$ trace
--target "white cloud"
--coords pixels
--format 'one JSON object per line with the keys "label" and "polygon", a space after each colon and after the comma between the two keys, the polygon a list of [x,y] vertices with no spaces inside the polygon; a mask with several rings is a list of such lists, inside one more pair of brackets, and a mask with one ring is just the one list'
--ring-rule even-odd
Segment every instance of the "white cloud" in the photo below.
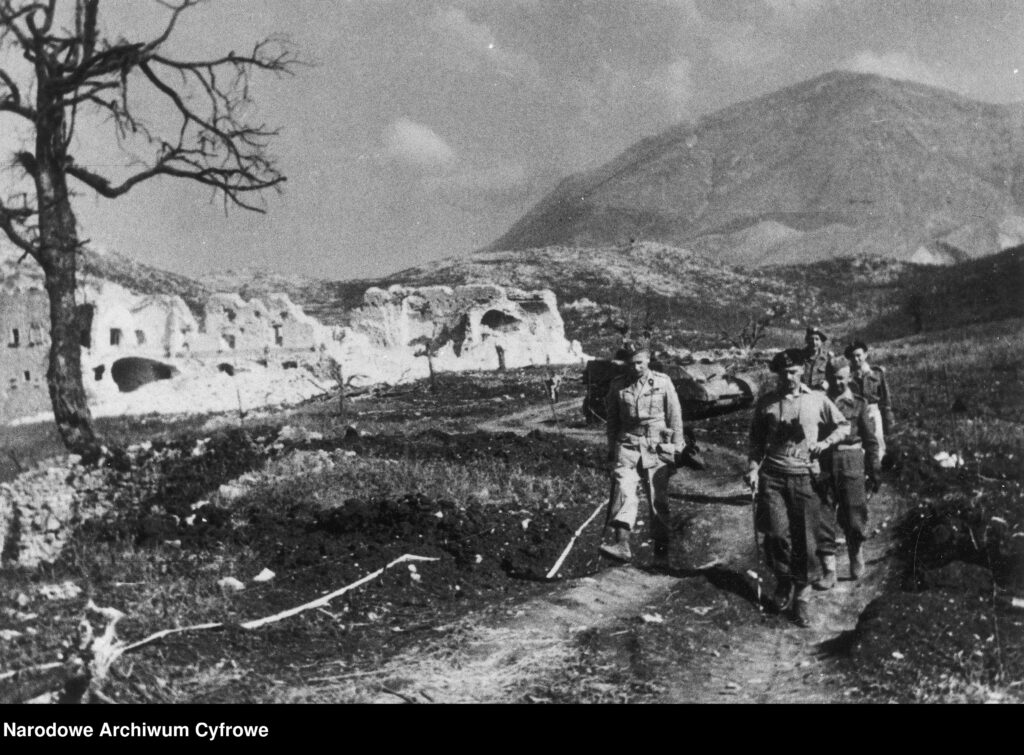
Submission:
{"label": "white cloud", "polygon": [[528,56],[502,47],[492,31],[486,24],[473,22],[463,10],[449,6],[436,9],[429,23],[440,44],[440,49],[447,62],[457,68],[466,72],[492,71],[508,78],[538,79],[540,75],[537,63]]}
{"label": "white cloud", "polygon": [[907,80],[929,85],[949,88],[949,85],[937,71],[918,59],[904,52],[888,52],[880,55],[868,50],[859,53],[843,62],[839,67],[843,69],[861,73],[870,73],[896,79]]}
{"label": "white cloud", "polygon": [[692,65],[688,58],[682,57],[659,70],[645,82],[647,87],[654,90],[674,118],[682,118],[687,114],[694,90],[694,85],[692,73]]}
{"label": "white cloud", "polygon": [[530,180],[526,169],[518,163],[491,156],[478,156],[468,159],[460,155],[429,127],[406,118],[393,121],[385,130],[383,135],[384,147],[381,156],[384,162],[406,169],[406,181],[419,190],[436,196],[443,201],[466,208],[488,206],[500,201],[520,199],[530,190]]}
{"label": "white cloud", "polygon": [[388,159],[403,165],[426,169],[443,169],[453,165],[456,160],[455,151],[429,127],[406,118],[400,118],[388,126],[384,134],[385,149],[384,156]]}

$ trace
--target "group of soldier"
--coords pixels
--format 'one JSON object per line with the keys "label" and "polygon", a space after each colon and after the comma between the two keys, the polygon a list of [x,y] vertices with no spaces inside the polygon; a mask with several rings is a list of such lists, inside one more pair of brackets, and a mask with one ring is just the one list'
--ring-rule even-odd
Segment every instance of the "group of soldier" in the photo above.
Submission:
{"label": "group of soldier", "polygon": [[[836,585],[839,531],[845,538],[851,580],[861,579],[866,568],[862,546],[866,536],[868,494],[878,491],[886,435],[894,426],[892,406],[884,371],[868,362],[868,345],[856,340],[843,351],[847,363],[843,365],[825,345],[829,337],[818,327],[808,327],[803,348],[786,349],[775,354],[769,365],[776,384],[755,402],[745,482],[755,496],[755,529],[763,535],[764,556],[776,579],[770,605],[803,627],[810,626],[809,604],[812,590],[828,590]],[[667,487],[685,443],[680,401],[670,377],[650,368],[650,352],[640,347],[623,353],[627,374],[613,381],[606,398],[608,457],[613,479],[607,521],[613,540],[600,546],[601,554],[619,562],[631,561],[630,533],[635,529],[639,510],[638,486],[643,488],[649,507],[655,569],[668,569],[670,532]]]}

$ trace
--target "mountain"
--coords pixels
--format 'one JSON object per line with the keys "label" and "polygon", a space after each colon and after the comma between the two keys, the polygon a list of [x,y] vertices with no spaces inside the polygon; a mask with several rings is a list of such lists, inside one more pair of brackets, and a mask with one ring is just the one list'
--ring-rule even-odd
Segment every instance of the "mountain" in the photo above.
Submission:
{"label": "mountain", "polygon": [[486,249],[500,251],[555,246],[602,247],[643,239],[689,249],[722,262],[747,267],[806,263],[841,257],[876,257],[927,263],[949,263],[990,254],[1024,241],[1024,106],[981,103],[938,88],[866,74],[833,72],[706,116],[694,124],[682,124],[640,142],[598,169],[567,178]]}

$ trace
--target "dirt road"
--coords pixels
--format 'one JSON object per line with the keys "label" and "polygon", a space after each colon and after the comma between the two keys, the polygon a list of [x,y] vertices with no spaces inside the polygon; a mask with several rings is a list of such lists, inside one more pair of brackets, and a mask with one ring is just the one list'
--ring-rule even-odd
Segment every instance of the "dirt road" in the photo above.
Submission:
{"label": "dirt road", "polygon": [[[553,586],[550,593],[518,607],[468,617],[438,631],[436,639],[396,658],[367,676],[322,681],[315,696],[356,701],[393,702],[510,702],[566,698],[544,693],[565,681],[569,670],[578,678],[581,653],[588,658],[588,688],[601,690],[644,683],[651,691],[643,699],[661,702],[827,702],[845,699],[827,649],[832,641],[853,628],[862,609],[878,592],[885,568],[886,530],[881,527],[865,547],[870,573],[859,581],[841,580],[835,589],[812,596],[812,627],[802,630],[781,617],[765,616],[758,608],[748,571],[756,566],[750,501],[739,480],[744,460],[734,451],[705,443],[706,470],[678,472],[671,485],[673,523],[672,572],[658,573],[644,568],[646,551],[641,543],[636,565],[606,568],[597,575]],[[481,427],[489,432],[528,432],[537,428],[603,444],[601,430],[553,423],[550,407],[522,411]],[[872,499],[870,516],[873,527],[883,525],[894,502],[885,491]],[[555,407],[558,417],[573,418],[576,402],[563,402]],[[848,570],[845,556],[840,557],[840,576]]]}

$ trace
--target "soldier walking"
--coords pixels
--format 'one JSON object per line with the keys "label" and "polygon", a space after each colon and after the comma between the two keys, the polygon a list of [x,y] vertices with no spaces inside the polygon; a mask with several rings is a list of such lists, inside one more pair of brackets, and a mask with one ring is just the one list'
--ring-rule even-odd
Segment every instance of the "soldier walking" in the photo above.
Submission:
{"label": "soldier walking", "polygon": [[868,517],[867,500],[867,485],[874,492],[878,491],[880,470],[879,447],[865,401],[850,390],[851,374],[849,366],[841,366],[834,372],[835,385],[829,396],[850,424],[850,433],[834,447],[823,453],[820,460],[822,469],[822,509],[818,543],[818,551],[823,563],[823,578],[812,585],[818,589],[830,589],[836,585],[836,538],[837,526],[844,532],[850,564],[850,577],[856,581],[863,575],[865,567],[862,551]]}
{"label": "soldier walking", "polygon": [[873,424],[879,448],[878,453],[880,459],[884,458],[886,453],[886,438],[896,426],[891,403],[891,396],[886,380],[885,372],[882,367],[869,365],[867,357],[868,347],[863,341],[856,341],[845,349],[844,354],[851,366],[851,379],[850,386],[853,392],[864,399],[868,406],[869,416]]}
{"label": "soldier walking", "polygon": [[654,548],[654,564],[656,568],[667,568],[669,564],[669,513],[667,495],[668,482],[675,469],[675,458],[685,445],[681,407],[674,385],[668,376],[650,369],[650,353],[645,349],[631,350],[626,356],[627,374],[614,380],[606,397],[608,456],[614,483],[609,505],[608,524],[614,531],[614,543],[599,546],[603,555],[622,562],[631,561],[630,534],[636,524],[639,505],[637,486],[642,483],[649,507]]}
{"label": "soldier walking", "polygon": [[805,353],[802,349],[788,349],[776,354],[769,365],[777,380],[776,388],[757,401],[751,426],[748,465],[745,483],[757,491],[756,521],[758,530],[764,533],[765,552],[777,581],[772,606],[781,613],[792,608],[794,621],[801,627],[809,626],[809,584],[821,577],[821,567],[817,555],[817,540],[820,522],[821,503],[812,481],[819,471],[819,456],[846,436],[849,430],[849,422],[824,393],[812,390],[802,383]]}
{"label": "soldier walking", "polygon": [[808,388],[827,392],[833,378],[833,364],[834,354],[824,346],[829,337],[818,327],[808,327],[805,334],[804,367],[803,382]]}

